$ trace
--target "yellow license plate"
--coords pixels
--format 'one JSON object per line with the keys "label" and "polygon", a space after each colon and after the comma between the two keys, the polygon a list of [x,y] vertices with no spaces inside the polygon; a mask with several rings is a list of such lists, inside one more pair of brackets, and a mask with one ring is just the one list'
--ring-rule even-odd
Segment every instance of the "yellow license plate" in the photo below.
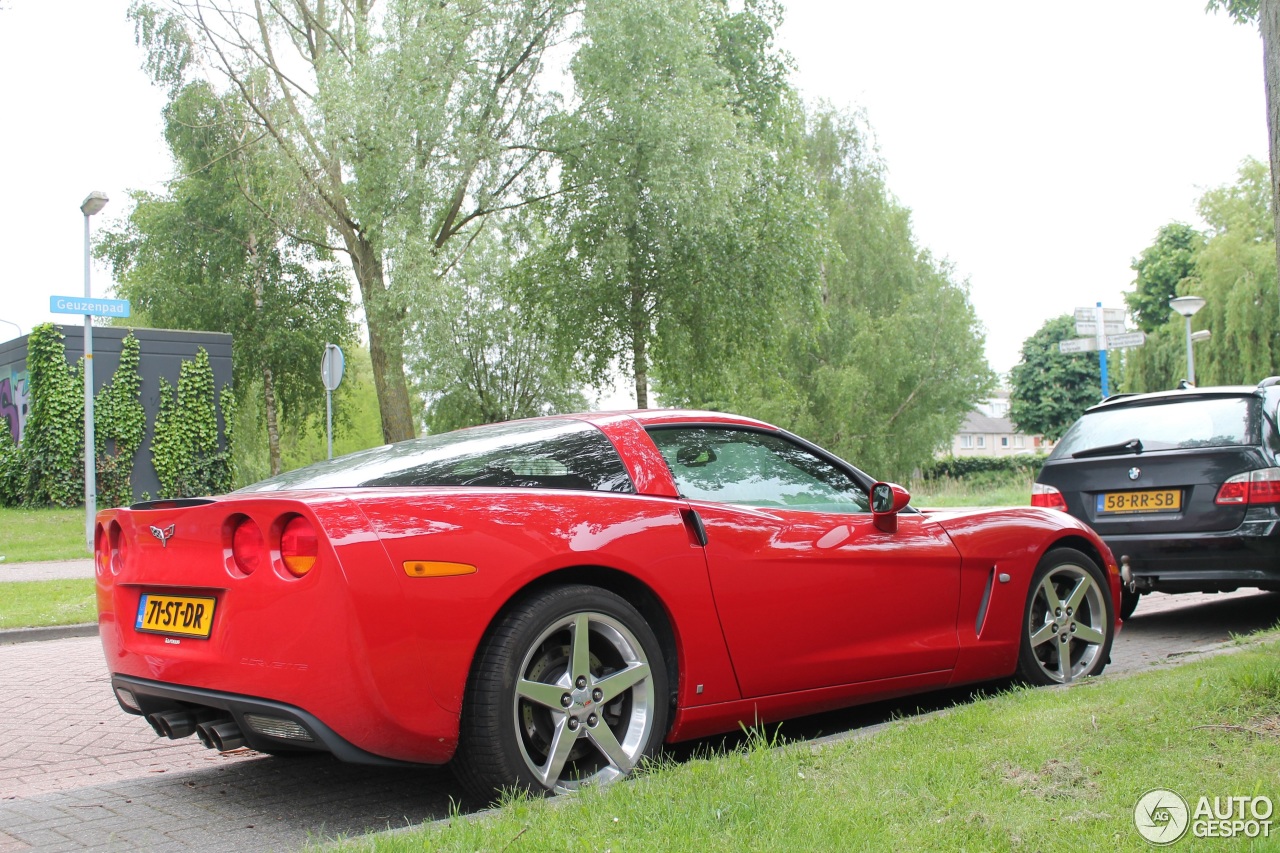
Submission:
{"label": "yellow license plate", "polygon": [[207,638],[210,636],[216,600],[211,597],[207,597],[143,594],[140,599],[135,626],[136,631],[192,637]]}
{"label": "yellow license plate", "polygon": [[1176,512],[1181,510],[1181,489],[1163,489],[1105,493],[1097,495],[1097,514],[1142,513]]}

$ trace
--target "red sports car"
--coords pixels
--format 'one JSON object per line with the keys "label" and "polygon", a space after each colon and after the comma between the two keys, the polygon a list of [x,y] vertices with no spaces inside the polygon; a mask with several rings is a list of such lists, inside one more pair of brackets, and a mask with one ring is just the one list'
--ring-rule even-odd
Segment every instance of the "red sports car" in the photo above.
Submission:
{"label": "red sports car", "polygon": [[711,412],[650,410],[553,417],[472,428],[368,450],[275,477],[232,494],[210,498],[150,501],[97,514],[96,563],[100,632],[118,703],[171,739],[195,735],[221,751],[245,745],[269,754],[319,749],[351,762],[452,764],[464,785],[483,796],[507,787],[562,791],[624,776],[662,744],[869,701],[1013,675],[1041,684],[1068,682],[1103,670],[1117,629],[1118,570],[1113,556],[1090,528],[1064,513],[1030,507],[989,511],[918,512],[902,487],[876,480],[785,430],[743,417]]}

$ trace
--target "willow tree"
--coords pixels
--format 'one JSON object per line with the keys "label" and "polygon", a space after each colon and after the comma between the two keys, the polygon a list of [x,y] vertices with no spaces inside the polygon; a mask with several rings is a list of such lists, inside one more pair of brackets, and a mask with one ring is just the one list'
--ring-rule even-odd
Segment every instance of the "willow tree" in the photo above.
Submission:
{"label": "willow tree", "polygon": [[321,249],[344,253],[359,284],[385,440],[396,441],[415,435],[414,411],[405,375],[406,293],[434,286],[463,253],[485,217],[545,192],[546,156],[533,140],[553,101],[538,85],[544,54],[555,42],[574,6],[569,0],[410,0],[331,2],[312,0],[166,0],[135,3],[130,13],[148,50],[148,67],[158,82],[175,87],[200,77],[244,102],[263,145],[271,145],[301,193],[302,209],[324,232]]}
{"label": "willow tree", "polygon": [[725,2],[598,0],[585,6],[581,44],[571,64],[577,106],[558,126],[554,141],[562,163],[562,192],[554,213],[560,228],[557,244],[543,254],[533,298],[565,321],[560,330],[567,352],[584,354],[598,377],[616,363],[632,379],[637,406],[646,408],[652,372],[668,376],[695,368],[685,345],[692,341],[727,358],[728,346],[748,341],[763,328],[795,282],[777,277],[752,234],[777,185],[770,172],[775,162],[756,125],[756,108],[785,78],[771,44],[776,7],[753,1],[733,13]]}

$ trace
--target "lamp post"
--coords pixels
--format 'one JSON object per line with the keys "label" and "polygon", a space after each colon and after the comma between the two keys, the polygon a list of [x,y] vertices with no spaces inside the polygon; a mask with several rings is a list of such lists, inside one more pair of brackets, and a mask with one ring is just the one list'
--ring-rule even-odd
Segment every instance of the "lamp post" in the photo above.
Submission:
{"label": "lamp post", "polygon": [[21,327],[16,323],[0,318],[0,323],[4,323],[8,325],[13,326],[18,332],[18,337],[21,337],[22,333]]}
{"label": "lamp post", "polygon": [[[84,465],[85,471],[85,531],[88,550],[92,553],[94,544],[94,519],[96,512],[96,451],[94,431],[93,395],[94,389],[92,335],[92,314],[86,313],[84,317],[85,437]],[[91,300],[90,272],[91,264],[90,217],[100,212],[108,202],[108,196],[100,191],[92,191],[84,200],[80,208],[84,217],[84,297]]]}
{"label": "lamp post", "polygon": [[1206,304],[1206,299],[1196,296],[1180,296],[1170,300],[1169,304],[1171,308],[1184,317],[1186,321],[1186,353],[1188,377],[1188,381],[1191,385],[1195,384],[1194,359],[1192,346],[1193,342],[1191,327],[1191,317]]}

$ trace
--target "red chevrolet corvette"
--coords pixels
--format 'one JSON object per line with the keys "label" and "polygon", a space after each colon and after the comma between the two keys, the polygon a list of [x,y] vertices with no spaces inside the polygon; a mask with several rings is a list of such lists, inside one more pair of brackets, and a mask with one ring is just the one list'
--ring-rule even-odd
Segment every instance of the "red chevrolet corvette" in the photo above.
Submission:
{"label": "red chevrolet corvette", "polygon": [[901,486],[881,482],[786,431],[743,417],[708,412],[653,410],[543,418],[478,427],[373,449],[278,476],[226,496],[146,502],[97,514],[96,565],[100,631],[115,694],[124,711],[144,716],[158,734],[177,739],[196,734],[207,747],[280,753],[319,750],[352,762],[452,764],[463,783],[483,796],[508,786],[560,791],[624,776],[662,744],[839,707],[1013,674],[1037,684],[1068,682],[1103,670],[1117,629],[1118,570],[1111,552],[1089,528],[1065,513],[1028,507],[990,511],[918,512]]}

